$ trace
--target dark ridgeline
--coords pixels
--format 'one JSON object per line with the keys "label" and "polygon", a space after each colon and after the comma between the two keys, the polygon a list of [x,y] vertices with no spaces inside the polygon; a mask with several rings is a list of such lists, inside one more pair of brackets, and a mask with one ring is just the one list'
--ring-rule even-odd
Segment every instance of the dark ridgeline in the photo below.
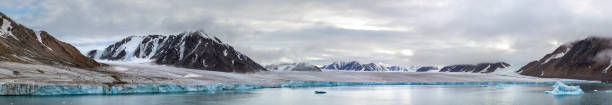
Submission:
{"label": "dark ridgeline", "polygon": [[149,59],[158,64],[172,65],[179,67],[216,71],[245,73],[261,71],[265,71],[265,68],[255,62],[247,56],[236,51],[232,46],[223,43],[216,37],[202,31],[196,31],[192,32],[187,32],[176,35],[163,36],[161,35],[137,36],[130,36],[114,44],[109,46],[103,51],[93,50],[88,53],[88,57],[93,58],[111,60],[128,60]]}
{"label": "dark ridgeline", "polygon": [[590,37],[583,40],[577,41],[569,44],[563,45],[559,47],[551,53],[546,55],[539,60],[531,62],[524,66],[517,72],[523,75],[553,78],[569,78],[578,79],[597,80],[612,81],[612,73],[608,72],[611,68],[612,48],[612,39],[608,38],[594,37]]}
{"label": "dark ridgeline", "polygon": [[509,67],[510,65],[510,64],[503,62],[499,62],[495,63],[481,63],[474,65],[469,64],[453,65],[443,67],[439,72],[465,72],[482,73],[488,73],[493,72],[499,69]]}
{"label": "dark ridgeline", "polygon": [[45,31],[35,31],[15,22],[4,14],[0,13],[0,52],[0,61],[4,61],[24,63],[35,64],[43,64],[55,66],[66,66],[82,68],[94,68],[100,66],[100,64],[93,60],[81,54],[79,50],[67,43],[58,40]]}

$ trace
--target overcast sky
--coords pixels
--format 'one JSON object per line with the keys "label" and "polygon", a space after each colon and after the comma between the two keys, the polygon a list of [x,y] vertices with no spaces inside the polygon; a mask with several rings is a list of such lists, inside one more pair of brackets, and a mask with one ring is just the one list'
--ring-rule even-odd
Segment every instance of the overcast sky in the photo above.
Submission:
{"label": "overcast sky", "polygon": [[242,52],[262,64],[285,62],[308,62],[319,65],[331,63],[333,61],[354,60],[366,63],[372,62],[390,65],[441,65],[504,61],[519,67],[526,63],[540,58],[562,44],[592,36],[612,36],[612,5],[612,1],[571,0],[408,0],[245,0],[83,0],[1,0],[0,7],[1,11],[20,23],[35,29],[47,31],[59,39],[72,44],[84,52],[93,49],[101,49],[127,36],[157,34],[167,35],[200,29],[213,33]]}

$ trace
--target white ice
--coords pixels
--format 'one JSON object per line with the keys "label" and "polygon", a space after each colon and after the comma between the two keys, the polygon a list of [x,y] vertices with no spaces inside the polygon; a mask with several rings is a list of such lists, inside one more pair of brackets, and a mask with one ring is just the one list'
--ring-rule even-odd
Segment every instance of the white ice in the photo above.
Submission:
{"label": "white ice", "polygon": [[584,94],[583,90],[579,87],[581,86],[569,86],[561,82],[557,81],[553,86],[554,89],[551,91],[544,91],[548,94],[557,95],[577,95]]}

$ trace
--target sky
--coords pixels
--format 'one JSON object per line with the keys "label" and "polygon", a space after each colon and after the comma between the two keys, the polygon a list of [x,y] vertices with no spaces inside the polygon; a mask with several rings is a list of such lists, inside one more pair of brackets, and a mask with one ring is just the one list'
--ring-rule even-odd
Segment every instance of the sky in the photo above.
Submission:
{"label": "sky", "polygon": [[469,64],[504,61],[519,67],[531,61],[539,59],[561,45],[592,36],[612,36],[612,18],[609,18],[612,13],[611,1],[603,0],[394,0],[1,0],[0,11],[20,23],[37,30],[44,30],[61,40],[72,44],[83,52],[95,49],[101,49],[128,36],[135,35],[175,35],[183,32],[201,29],[214,34],[246,55],[263,65],[286,62],[307,62],[318,65],[328,64],[334,61],[346,61],[353,60],[365,63],[377,63],[387,65],[417,65],[421,66],[434,65]]}

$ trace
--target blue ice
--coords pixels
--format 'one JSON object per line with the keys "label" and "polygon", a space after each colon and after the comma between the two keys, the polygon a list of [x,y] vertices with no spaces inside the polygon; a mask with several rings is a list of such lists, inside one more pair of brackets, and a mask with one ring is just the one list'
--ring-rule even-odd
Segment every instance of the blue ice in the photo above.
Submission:
{"label": "blue ice", "polygon": [[557,81],[553,86],[555,88],[551,91],[545,91],[545,93],[555,95],[579,95],[584,94],[583,90],[579,87],[581,86],[569,86],[561,82]]}

